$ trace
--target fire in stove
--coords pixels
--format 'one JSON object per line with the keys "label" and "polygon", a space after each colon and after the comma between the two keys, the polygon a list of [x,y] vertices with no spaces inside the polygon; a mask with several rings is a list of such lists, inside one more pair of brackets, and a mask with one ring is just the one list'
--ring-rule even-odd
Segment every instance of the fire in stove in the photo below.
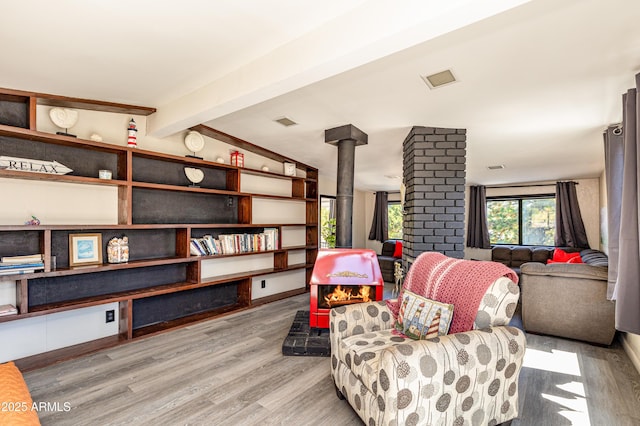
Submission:
{"label": "fire in stove", "polygon": [[[334,307],[356,303],[367,302],[371,301],[370,295],[371,291],[371,287],[366,285],[354,286],[347,286],[337,285],[331,293],[323,297],[319,307],[329,309]],[[328,289],[333,286],[327,286],[324,288]]]}

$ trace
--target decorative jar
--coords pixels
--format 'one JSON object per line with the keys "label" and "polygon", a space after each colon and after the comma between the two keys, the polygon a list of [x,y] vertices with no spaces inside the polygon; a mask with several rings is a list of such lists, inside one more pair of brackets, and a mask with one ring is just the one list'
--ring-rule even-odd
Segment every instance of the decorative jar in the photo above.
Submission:
{"label": "decorative jar", "polygon": [[111,239],[108,243],[107,247],[108,263],[125,263],[129,261],[129,252],[128,237],[124,236],[120,238],[116,237]]}

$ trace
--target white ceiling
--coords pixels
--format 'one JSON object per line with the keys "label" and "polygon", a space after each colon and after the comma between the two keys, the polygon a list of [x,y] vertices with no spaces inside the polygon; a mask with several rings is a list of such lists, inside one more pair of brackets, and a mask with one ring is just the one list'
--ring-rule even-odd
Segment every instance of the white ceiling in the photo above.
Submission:
{"label": "white ceiling", "polygon": [[[296,0],[185,0],[178,2],[112,0],[108,2],[58,0],[16,1],[0,0],[0,87],[4,87],[155,107],[159,110],[149,119],[149,133],[162,137],[202,123],[320,168],[321,175],[336,176],[336,148],[324,143],[324,129],[351,123],[369,135],[369,145],[356,148],[356,188],[367,190],[397,190],[401,180],[384,176],[402,175],[401,144],[412,126],[467,128],[467,182],[494,184],[600,176],[603,166],[602,129],[621,120],[621,94],[634,84],[634,74],[640,71],[640,2],[633,0],[403,0],[329,0],[321,2]],[[450,68],[460,82],[433,90],[428,88],[420,77]],[[285,128],[272,120],[286,115],[300,124]],[[505,164],[504,170],[488,171],[487,165]]]}

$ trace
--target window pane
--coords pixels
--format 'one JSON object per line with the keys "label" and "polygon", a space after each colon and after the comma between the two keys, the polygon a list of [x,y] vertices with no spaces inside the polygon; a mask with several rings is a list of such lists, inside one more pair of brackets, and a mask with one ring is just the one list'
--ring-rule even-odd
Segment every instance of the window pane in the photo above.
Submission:
{"label": "window pane", "polygon": [[402,208],[400,203],[388,203],[388,235],[390,239],[403,239],[403,221]]}
{"label": "window pane", "polygon": [[518,244],[518,200],[497,200],[495,201],[487,201],[487,218],[489,235],[491,244]]}
{"label": "window pane", "polygon": [[335,233],[335,205],[336,201],[334,197],[320,196],[320,248],[334,248],[336,236]]}
{"label": "window pane", "polygon": [[523,213],[523,218],[522,222],[523,230],[523,244],[528,245],[547,245],[554,246],[555,224],[555,198],[541,198],[539,199],[523,199],[522,205]]}

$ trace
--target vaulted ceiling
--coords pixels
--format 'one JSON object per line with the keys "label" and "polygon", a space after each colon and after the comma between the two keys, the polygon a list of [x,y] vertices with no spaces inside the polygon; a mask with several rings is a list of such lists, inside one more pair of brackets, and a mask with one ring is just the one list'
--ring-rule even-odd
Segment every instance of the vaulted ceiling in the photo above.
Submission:
{"label": "vaulted ceiling", "polygon": [[[320,168],[321,175],[336,176],[336,149],[324,143],[324,129],[352,123],[369,135],[369,144],[356,150],[356,188],[367,190],[397,190],[402,172],[401,143],[413,125],[467,128],[468,153],[467,180],[471,183],[493,184],[599,176],[603,168],[602,129],[621,120],[621,94],[634,84],[634,74],[640,71],[640,4],[633,0],[450,0],[446,2],[431,0],[332,0],[320,2],[293,0],[247,0],[160,2],[151,0],[94,2],[36,0],[2,5],[0,16],[0,87],[4,87],[157,107],[146,131],[161,138],[202,123]],[[458,82],[431,90],[421,76],[451,69]],[[285,128],[273,120],[286,116],[299,124]],[[506,168],[491,172],[486,166],[503,164]]]}

